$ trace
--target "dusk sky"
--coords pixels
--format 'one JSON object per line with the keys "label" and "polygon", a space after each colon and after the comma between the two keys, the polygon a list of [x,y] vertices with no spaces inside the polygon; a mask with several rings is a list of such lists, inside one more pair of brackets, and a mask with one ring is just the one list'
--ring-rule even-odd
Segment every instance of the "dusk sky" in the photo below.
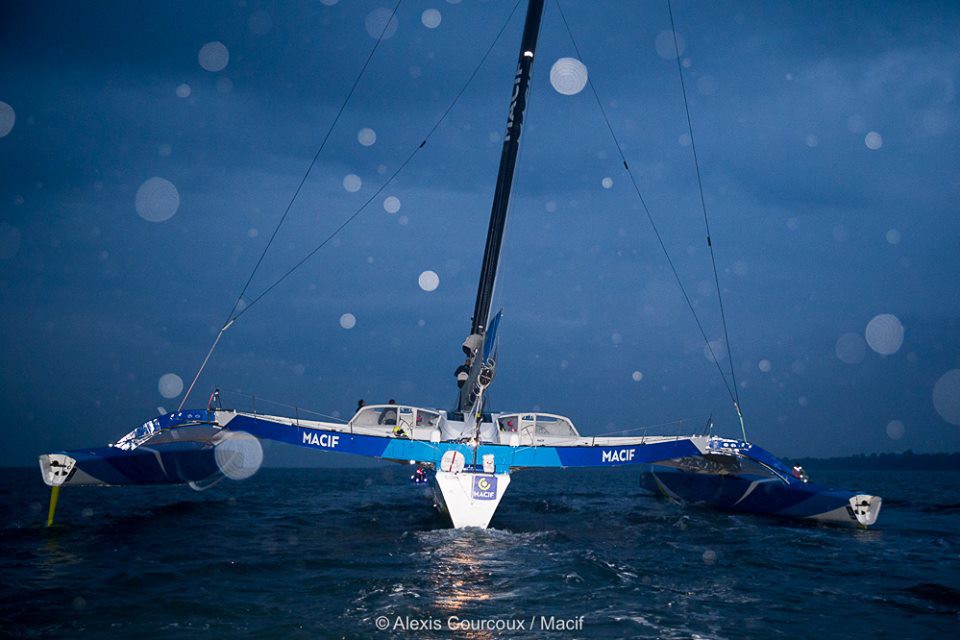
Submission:
{"label": "dusk sky", "polygon": [[[750,440],[782,456],[960,450],[960,123],[960,6],[956,3],[674,2],[674,9],[731,343],[724,342],[665,1],[561,1],[589,73],[677,268],[727,372],[732,353]],[[5,2],[0,5],[0,465],[34,465],[38,453],[104,444],[178,403],[277,223],[393,8],[393,0],[324,0],[294,3],[248,2]],[[491,390],[492,410],[539,410],[568,415],[585,435],[651,427],[649,433],[699,433],[711,413],[721,434],[738,435],[737,417],[627,176],[589,88],[566,96],[549,79],[556,60],[576,56],[554,0],[547,0],[494,305],[502,310],[499,374]],[[478,74],[424,148],[350,225],[229,329],[187,404],[202,407],[215,384],[238,409],[251,406],[237,391],[257,395],[257,410],[290,413],[265,399],[348,418],[360,398],[454,409],[461,342],[469,330],[523,20],[523,1]],[[515,0],[404,0],[247,293],[248,303],[337,228],[383,185],[447,109],[514,8]]]}

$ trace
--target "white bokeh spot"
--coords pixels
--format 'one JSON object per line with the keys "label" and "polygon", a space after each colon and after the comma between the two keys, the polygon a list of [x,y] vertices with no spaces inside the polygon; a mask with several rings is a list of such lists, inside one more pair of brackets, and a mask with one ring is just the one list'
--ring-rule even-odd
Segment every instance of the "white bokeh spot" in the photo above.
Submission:
{"label": "white bokeh spot", "polygon": [[442,20],[442,16],[439,10],[431,8],[432,9],[426,9],[421,15],[421,21],[424,26],[430,29],[434,29],[440,26]]}
{"label": "white bokeh spot", "polygon": [[180,199],[178,191],[173,183],[161,177],[152,177],[141,184],[137,191],[135,198],[135,207],[139,217],[152,222],[164,222],[175,215],[180,205]]}
{"label": "white bokeh spot", "polygon": [[227,477],[233,480],[244,480],[254,475],[262,465],[263,459],[263,451],[259,439],[245,432],[239,431],[228,431],[223,433],[223,438],[216,446],[214,450],[215,461],[220,471]]}
{"label": "white bokeh spot", "polygon": [[871,349],[882,355],[891,355],[897,352],[902,345],[904,337],[904,328],[897,317],[891,314],[881,314],[874,317],[866,326],[865,335],[866,340]]}
{"label": "white bokeh spot", "polygon": [[564,57],[557,60],[550,69],[550,83],[556,91],[564,95],[574,95],[582,91],[588,82],[588,71],[586,66],[577,58]]}
{"label": "white bokeh spot", "polygon": [[932,397],[934,406],[939,415],[947,422],[954,425],[960,425],[960,369],[951,369],[939,378],[933,389]]}
{"label": "white bokeh spot", "polygon": [[389,196],[383,200],[383,207],[386,212],[390,214],[396,214],[401,208],[401,202],[399,198],[395,196]]}
{"label": "white bokeh spot", "polygon": [[168,373],[160,376],[158,383],[158,392],[165,398],[170,399],[178,397],[182,393],[184,385],[183,380],[176,374],[172,373]]}
{"label": "white bokeh spot", "polygon": [[198,54],[198,61],[201,67],[207,71],[214,72],[219,72],[226,68],[229,62],[229,52],[226,46],[220,41],[213,41],[207,43],[202,46]]}
{"label": "white bokeh spot", "polygon": [[5,102],[0,101],[0,138],[7,136],[12,130],[15,124],[16,118],[15,111],[12,106]]}
{"label": "white bokeh spot", "polygon": [[365,17],[365,28],[369,36],[375,39],[387,40],[394,36],[398,27],[398,20],[391,9],[382,7],[373,10]]}
{"label": "white bokeh spot", "polygon": [[352,193],[359,191],[362,186],[362,181],[360,177],[355,174],[347,174],[342,181],[342,185],[345,190]]}
{"label": "white bokeh spot", "polygon": [[437,273],[431,270],[426,270],[419,275],[418,282],[419,287],[424,291],[431,292],[437,289],[440,283],[440,279]]}
{"label": "white bokeh spot", "polygon": [[655,48],[658,55],[667,60],[675,60],[677,57],[677,47],[682,55],[684,51],[685,43],[682,35],[676,33],[676,43],[674,42],[674,31],[661,31],[657,36],[655,40]]}
{"label": "white bokeh spot", "polygon": [[877,150],[881,148],[883,144],[883,140],[882,135],[875,131],[870,131],[865,135],[864,142],[867,147],[871,150]]}
{"label": "white bokeh spot", "polygon": [[357,139],[360,144],[367,147],[372,146],[377,141],[377,133],[371,128],[366,128],[366,127],[359,130],[357,134]]}
{"label": "white bokeh spot", "polygon": [[723,342],[719,340],[712,340],[703,346],[703,351],[704,357],[711,362],[718,362],[723,360],[726,355],[726,350]]}
{"label": "white bokeh spot", "polygon": [[345,313],[340,316],[339,321],[340,326],[344,329],[351,329],[355,327],[357,320],[354,314],[350,313]]}

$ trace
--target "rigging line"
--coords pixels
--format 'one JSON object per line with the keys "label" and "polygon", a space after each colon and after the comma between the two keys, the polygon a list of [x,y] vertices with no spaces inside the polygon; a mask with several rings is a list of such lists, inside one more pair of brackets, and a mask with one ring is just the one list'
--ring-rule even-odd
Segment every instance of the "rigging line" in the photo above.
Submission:
{"label": "rigging line", "polygon": [[368,205],[376,199],[413,159],[426,144],[455,106],[473,80],[499,40],[519,6],[521,0],[517,0],[512,10],[498,32],[496,36],[466,81],[437,121],[433,125],[421,141],[405,159],[398,168],[378,189],[330,234],[319,244],[257,296],[243,309],[231,318],[228,324],[232,324],[248,311],[258,302],[318,252],[364,211]]}
{"label": "rigging line", "polygon": [[366,70],[399,8],[402,0],[398,0],[389,18],[369,53],[322,141],[320,146],[311,161],[281,217],[243,288],[238,299],[229,315],[232,315],[243,296],[246,292],[253,278],[295,202],[333,131],[355,91]]}
{"label": "rigging line", "polygon": [[696,147],[681,60],[678,40],[671,0],[667,0],[667,4],[675,49],[678,73],[681,87],[693,158],[695,165],[700,201],[702,210],[711,262],[716,286],[723,331],[729,358],[731,378],[736,398],[736,408],[741,420],[741,427],[743,420],[740,405],[739,390],[737,386],[732,348],[729,337],[728,328],[718,273],[704,193],[701,171]]}
{"label": "rigging line", "polygon": [[[244,294],[238,297],[226,321],[214,341],[204,360],[193,379],[182,401],[178,410],[182,409],[223,334],[232,324],[316,253],[321,249],[361,213],[395,178],[410,162],[447,117],[475,77],[505,30],[522,0],[517,0],[493,41],[453,100],[420,143],[383,185],[330,235],[239,312],[234,314]],[[380,36],[386,31],[386,26]],[[391,24],[389,19],[387,25]]]}
{"label": "rigging line", "polygon": [[336,125],[339,121],[374,55],[391,23],[394,19],[402,0],[398,0],[392,12],[354,80],[337,113],[325,134],[320,145],[311,160],[292,196],[286,206],[284,211],[227,316],[225,321],[191,383],[179,406],[178,411],[182,410],[188,398],[223,334],[232,323],[232,318],[280,230],[327,143]]}
{"label": "rigging line", "polygon": [[[591,90],[609,132],[616,146],[623,165],[627,173],[653,231],[684,298],[721,377],[729,397],[739,412],[739,405],[710,342],[706,334],[701,321],[683,284],[676,267],[672,259],[639,187],[638,183],[626,159],[623,149],[604,108],[593,82],[588,76],[587,83]],[[558,0],[554,1],[579,59],[583,61],[583,57]]]}

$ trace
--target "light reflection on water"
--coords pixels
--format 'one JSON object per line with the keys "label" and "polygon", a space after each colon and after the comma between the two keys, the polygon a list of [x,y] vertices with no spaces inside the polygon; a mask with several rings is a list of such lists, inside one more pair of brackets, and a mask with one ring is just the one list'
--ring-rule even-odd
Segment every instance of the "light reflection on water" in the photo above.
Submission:
{"label": "light reflection on water", "polygon": [[[827,637],[862,632],[863,619],[895,636],[945,635],[954,625],[960,601],[954,557],[960,545],[960,492],[954,473],[817,473],[818,482],[872,488],[886,499],[879,526],[870,530],[842,529],[688,508],[640,496],[634,474],[614,470],[517,474],[489,530],[453,530],[432,510],[429,496],[393,466],[380,470],[262,470],[244,483],[226,481],[201,494],[171,486],[63,491],[56,529],[43,528],[47,490],[33,470],[0,472],[0,505],[6,515],[0,569],[0,615],[11,635],[162,636],[221,637],[239,632],[260,637],[411,637],[410,633],[390,630],[378,636],[372,625],[378,616],[446,620],[523,619],[544,615],[584,616],[583,634],[536,631],[523,637],[765,638],[791,627]],[[472,638],[508,637],[512,634],[467,629],[455,635]],[[445,627],[416,637],[451,637]],[[857,602],[858,617],[847,616],[850,602]]]}

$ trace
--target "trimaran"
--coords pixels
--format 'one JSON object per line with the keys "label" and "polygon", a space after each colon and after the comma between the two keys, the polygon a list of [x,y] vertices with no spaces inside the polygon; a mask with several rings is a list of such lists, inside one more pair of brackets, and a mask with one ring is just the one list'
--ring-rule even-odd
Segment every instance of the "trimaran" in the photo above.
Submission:
{"label": "trimaran", "polygon": [[470,334],[461,346],[467,360],[458,370],[459,398],[455,411],[399,404],[364,406],[345,424],[226,409],[212,401],[203,409],[182,409],[152,419],[108,446],[40,455],[43,482],[52,487],[48,524],[52,523],[59,491],[62,486],[190,483],[202,487],[226,477],[240,479],[254,473],[263,458],[259,438],[324,451],[352,454],[408,464],[416,463],[430,472],[436,505],[449,516],[454,527],[487,527],[511,482],[511,473],[520,469],[646,465],[641,483],[673,498],[731,510],[868,526],[875,522],[882,504],[880,497],[818,486],[765,450],[743,439],[730,439],[713,435],[620,437],[582,436],[567,417],[535,411],[497,413],[485,408],[485,394],[495,375],[500,312],[494,314],[491,306],[528,91],[545,0],[528,0],[525,20]]}

